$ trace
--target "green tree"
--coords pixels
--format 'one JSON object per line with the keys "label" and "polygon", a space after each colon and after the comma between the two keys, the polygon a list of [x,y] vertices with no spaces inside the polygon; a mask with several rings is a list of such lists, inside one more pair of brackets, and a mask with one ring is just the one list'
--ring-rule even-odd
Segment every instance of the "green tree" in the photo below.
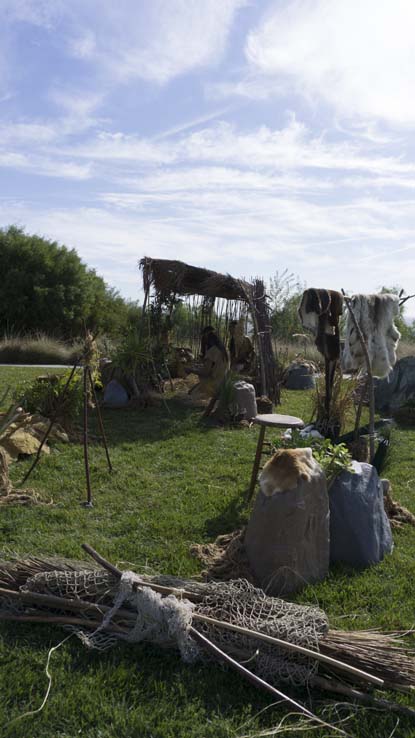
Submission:
{"label": "green tree", "polygon": [[117,331],[127,317],[129,307],[120,296],[106,285],[103,279],[85,265],[74,250],[35,235],[26,234],[22,228],[12,226],[0,230],[0,273],[2,277],[0,285],[0,331],[5,332],[16,332],[23,333],[39,331],[65,338],[83,335],[85,327],[110,333]]}
{"label": "green tree", "polygon": [[277,272],[274,277],[270,279],[269,290],[272,332],[273,336],[281,341],[291,341],[294,333],[304,333],[298,314],[298,308],[305,286],[295,277],[286,270],[281,273]]}

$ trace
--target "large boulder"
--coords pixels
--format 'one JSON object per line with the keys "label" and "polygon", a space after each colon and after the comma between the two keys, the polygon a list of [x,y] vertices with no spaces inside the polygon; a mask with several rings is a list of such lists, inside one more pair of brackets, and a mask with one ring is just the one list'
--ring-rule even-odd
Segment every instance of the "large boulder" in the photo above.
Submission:
{"label": "large boulder", "polygon": [[286,389],[297,390],[313,389],[315,386],[315,373],[314,368],[309,362],[294,362],[288,367],[284,385]]}
{"label": "large boulder", "polygon": [[127,392],[123,386],[116,379],[112,379],[106,386],[104,392],[104,396],[103,401],[106,406],[119,408],[127,405],[129,401],[129,396]]}
{"label": "large boulder", "polygon": [[[36,454],[41,444],[40,440],[28,430],[26,429],[19,428],[14,431],[12,426],[5,435],[0,439],[0,445],[5,452],[8,463],[22,456],[26,456]],[[45,443],[42,448],[42,452],[45,454],[50,454],[50,449]]]}
{"label": "large boulder", "polygon": [[375,404],[377,412],[392,412],[411,401],[415,401],[415,356],[409,356],[400,359],[387,377],[375,382]]}
{"label": "large boulder", "polygon": [[343,471],[334,481],[329,491],[330,511],[330,559],[332,563],[342,563],[360,569],[379,562],[394,548],[390,524],[384,508],[383,488],[376,469],[369,464],[352,461],[353,471]]}
{"label": "large boulder", "polygon": [[253,511],[246,529],[244,544],[250,567],[261,587],[270,595],[281,596],[300,590],[307,584],[322,580],[327,575],[329,564],[329,503],[325,475],[318,463],[312,458],[311,449],[301,449],[308,457],[309,464],[312,468],[307,480],[299,477],[294,487],[287,477],[282,479],[283,491],[276,491],[271,495],[264,484],[257,495]]}

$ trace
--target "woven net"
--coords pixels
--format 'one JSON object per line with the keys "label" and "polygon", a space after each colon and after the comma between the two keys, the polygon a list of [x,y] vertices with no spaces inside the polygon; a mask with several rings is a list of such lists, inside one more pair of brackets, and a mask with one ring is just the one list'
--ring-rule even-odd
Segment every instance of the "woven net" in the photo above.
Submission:
{"label": "woven net", "polygon": [[[73,628],[86,646],[103,651],[121,639],[131,642],[148,641],[159,645],[178,648],[184,661],[207,660],[212,658],[194,642],[188,629],[191,625],[225,652],[242,662],[249,662],[249,668],[259,676],[273,683],[283,682],[298,686],[306,685],[316,671],[318,663],[315,659],[205,621],[200,616],[222,621],[265,634],[315,651],[319,651],[319,641],[328,631],[327,616],[319,608],[299,605],[269,596],[244,579],[222,582],[203,583],[169,577],[141,577],[126,571],[120,581],[104,570],[68,571],[44,571],[31,577],[21,589],[54,595],[67,599],[80,598],[97,603],[106,603],[111,607],[105,611],[102,624],[94,631],[77,627]],[[144,580],[175,588],[175,594],[164,597],[147,586],[141,586]],[[113,629],[116,623],[123,625],[118,631]],[[87,611],[83,617],[91,618]]]}
{"label": "woven net", "polygon": [[21,589],[24,591],[34,591],[40,593],[49,594],[69,599],[76,598],[97,602],[106,597],[112,597],[118,590],[119,582],[115,577],[104,570],[95,569],[97,570],[81,570],[77,571],[69,570],[40,572],[29,578]]}

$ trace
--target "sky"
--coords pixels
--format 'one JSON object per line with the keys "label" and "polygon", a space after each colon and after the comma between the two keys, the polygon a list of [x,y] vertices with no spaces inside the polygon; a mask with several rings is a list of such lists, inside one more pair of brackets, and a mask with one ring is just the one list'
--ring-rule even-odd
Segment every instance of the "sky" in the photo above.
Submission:
{"label": "sky", "polygon": [[415,292],[415,2],[407,0],[116,0],[0,0],[0,226],[16,225],[75,249],[83,260],[124,296],[135,300],[141,298],[138,260],[143,256],[179,259],[237,276],[269,276],[288,270],[308,286],[344,289],[349,293],[374,291],[383,285],[399,285],[409,293]]}

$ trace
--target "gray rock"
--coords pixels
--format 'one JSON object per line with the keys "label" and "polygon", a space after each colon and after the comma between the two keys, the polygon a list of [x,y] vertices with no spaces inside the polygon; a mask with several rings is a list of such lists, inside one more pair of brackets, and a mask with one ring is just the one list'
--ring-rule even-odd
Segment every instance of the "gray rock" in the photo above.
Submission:
{"label": "gray rock", "polygon": [[247,382],[241,380],[234,383],[235,397],[235,403],[237,407],[238,415],[242,416],[245,420],[250,420],[257,416],[257,406],[255,389],[253,385]]}
{"label": "gray rock", "polygon": [[343,563],[359,569],[380,562],[393,548],[393,540],[389,521],[384,509],[383,488],[375,468],[369,464],[352,461],[354,472],[343,471],[334,481],[329,491],[330,515],[330,559],[332,563]]}
{"label": "gray rock", "polygon": [[295,362],[290,365],[287,371],[287,375],[284,384],[287,389],[300,390],[311,389],[315,387],[315,375],[313,367],[306,362],[302,363]]}
{"label": "gray rock", "polygon": [[315,469],[310,481],[301,480],[296,488],[277,492],[269,496],[260,490],[256,498],[254,508],[245,533],[244,544],[250,567],[260,585],[268,594],[276,596],[285,595],[302,589],[306,584],[322,580],[327,575],[329,564],[329,504],[325,474],[316,462]]}
{"label": "gray rock", "polygon": [[104,392],[104,396],[103,400],[105,405],[112,407],[121,407],[127,405],[129,401],[129,397],[124,387],[116,380],[112,379],[105,388]]}
{"label": "gray rock", "polygon": [[415,356],[408,356],[399,360],[390,374],[385,379],[375,381],[375,405],[378,412],[392,411],[401,407],[411,400],[415,400]]}

